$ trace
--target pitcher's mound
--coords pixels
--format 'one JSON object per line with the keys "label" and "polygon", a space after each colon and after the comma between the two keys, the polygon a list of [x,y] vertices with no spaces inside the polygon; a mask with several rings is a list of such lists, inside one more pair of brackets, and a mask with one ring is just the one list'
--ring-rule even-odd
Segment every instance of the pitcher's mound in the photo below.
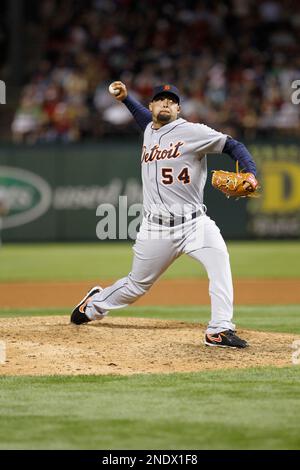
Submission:
{"label": "pitcher's mound", "polygon": [[53,316],[51,317],[29,317],[5,318],[0,320],[1,339],[6,344],[6,362],[0,365],[0,375],[42,375],[119,374],[191,372],[230,368],[243,368],[268,365],[281,366],[292,364],[292,344],[295,339],[300,339],[296,335],[239,330],[238,334],[252,345],[245,350],[236,350],[206,347],[203,343],[205,327],[202,325],[182,322],[140,318],[126,318],[108,317],[101,321],[80,326],[70,325],[68,316]]}

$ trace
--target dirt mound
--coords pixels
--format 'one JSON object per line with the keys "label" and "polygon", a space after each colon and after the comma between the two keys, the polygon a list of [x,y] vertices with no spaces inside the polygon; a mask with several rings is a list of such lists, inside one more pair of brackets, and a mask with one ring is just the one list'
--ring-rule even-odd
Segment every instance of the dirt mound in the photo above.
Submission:
{"label": "dirt mound", "polygon": [[126,318],[108,317],[103,320],[78,327],[70,324],[68,316],[54,316],[50,317],[31,317],[5,318],[0,320],[1,339],[6,343],[6,362],[0,366],[0,375],[48,375],[111,374],[128,375],[138,373],[158,373],[191,372],[229,368],[242,368],[271,365],[276,366],[291,365],[291,344],[296,339],[300,339],[296,335],[239,330],[238,334],[250,342],[251,346],[244,350],[232,350],[206,347],[203,343],[204,326],[190,323],[139,318]]}

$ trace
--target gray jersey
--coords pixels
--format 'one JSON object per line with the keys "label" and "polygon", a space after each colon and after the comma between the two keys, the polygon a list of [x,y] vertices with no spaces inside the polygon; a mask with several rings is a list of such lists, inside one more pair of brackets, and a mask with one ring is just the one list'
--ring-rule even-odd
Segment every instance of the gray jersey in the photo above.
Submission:
{"label": "gray jersey", "polygon": [[180,118],[155,130],[152,122],[148,124],[145,130],[142,154],[143,203],[145,212],[152,215],[179,216],[201,209],[203,202],[203,192],[207,177],[207,169],[206,154],[222,152],[227,136],[202,124],[192,123]]}

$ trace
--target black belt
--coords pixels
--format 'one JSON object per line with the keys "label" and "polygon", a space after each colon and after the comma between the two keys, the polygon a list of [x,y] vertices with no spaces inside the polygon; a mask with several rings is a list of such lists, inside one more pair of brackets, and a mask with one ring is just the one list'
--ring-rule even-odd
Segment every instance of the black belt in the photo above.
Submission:
{"label": "black belt", "polygon": [[200,210],[197,211],[193,212],[191,215],[187,216],[164,218],[162,218],[158,216],[151,216],[149,213],[147,216],[148,219],[157,224],[166,226],[173,227],[177,225],[182,224],[189,221],[194,219],[198,216],[204,213]]}

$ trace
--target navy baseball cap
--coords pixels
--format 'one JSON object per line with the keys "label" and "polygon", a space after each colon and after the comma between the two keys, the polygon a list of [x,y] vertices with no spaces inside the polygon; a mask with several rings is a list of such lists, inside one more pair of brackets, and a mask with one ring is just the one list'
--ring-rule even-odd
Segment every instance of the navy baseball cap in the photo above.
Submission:
{"label": "navy baseball cap", "polygon": [[179,91],[175,86],[168,84],[163,84],[165,85],[158,86],[154,88],[153,92],[153,96],[151,100],[152,101],[160,95],[165,94],[169,94],[176,98],[177,102],[180,103],[180,96]]}

